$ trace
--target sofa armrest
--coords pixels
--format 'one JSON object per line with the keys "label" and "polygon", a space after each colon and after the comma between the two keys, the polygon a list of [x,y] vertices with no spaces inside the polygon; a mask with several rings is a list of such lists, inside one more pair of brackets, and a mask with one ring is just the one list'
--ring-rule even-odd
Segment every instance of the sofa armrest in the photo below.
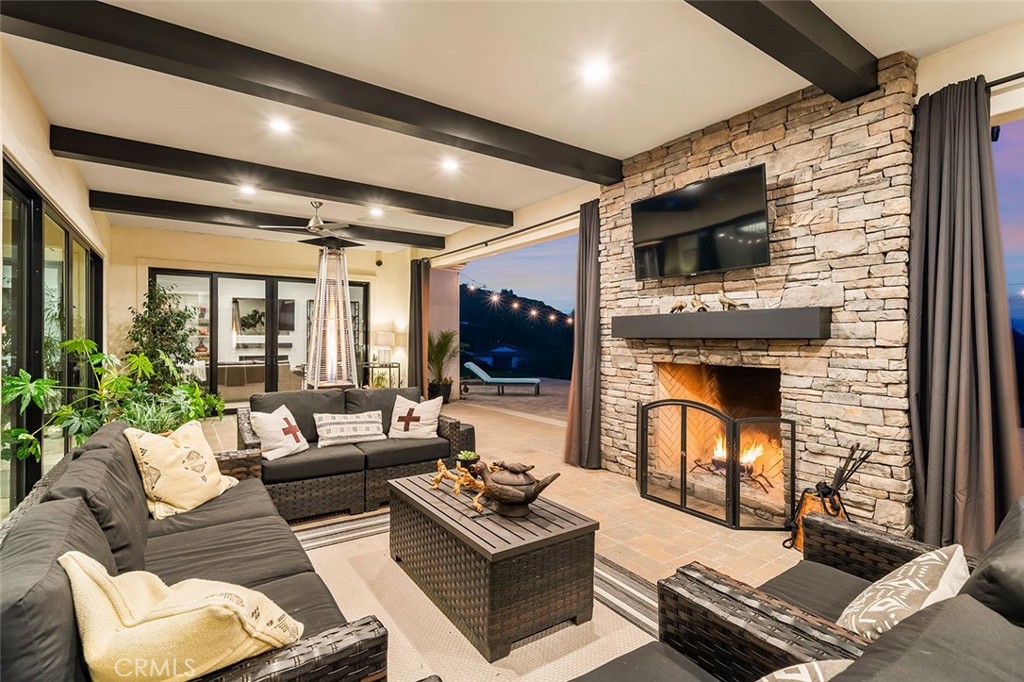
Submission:
{"label": "sofa armrest", "polygon": [[659,637],[721,680],[737,682],[749,682],[778,669],[799,663],[838,658],[857,659],[868,645],[866,640],[826,620],[805,612],[790,604],[697,563],[692,563],[678,569],[675,575],[659,581]]}
{"label": "sofa armrest", "polygon": [[463,450],[461,440],[461,425],[460,421],[449,416],[445,415],[439,415],[438,430],[438,435],[443,438],[449,441],[449,456],[454,457]]}
{"label": "sofa armrest", "polygon": [[251,408],[241,407],[237,409],[236,417],[237,427],[237,446],[239,450],[254,449],[260,449],[261,445],[260,440],[252,428],[250,416]]}
{"label": "sofa armrest", "polygon": [[214,455],[217,460],[219,468],[222,474],[232,476],[239,479],[253,478],[260,479],[262,474],[262,452],[258,449],[239,450],[222,452]]}
{"label": "sofa armrest", "polygon": [[290,680],[330,680],[334,682],[374,682],[387,679],[387,631],[376,617],[369,616],[309,637],[304,638],[289,646],[262,654],[201,678],[205,682],[284,682]]}
{"label": "sofa armrest", "polygon": [[821,563],[873,582],[918,556],[936,548],[915,540],[890,534],[874,528],[822,514],[810,514],[803,518],[804,539],[803,554],[805,559]]}

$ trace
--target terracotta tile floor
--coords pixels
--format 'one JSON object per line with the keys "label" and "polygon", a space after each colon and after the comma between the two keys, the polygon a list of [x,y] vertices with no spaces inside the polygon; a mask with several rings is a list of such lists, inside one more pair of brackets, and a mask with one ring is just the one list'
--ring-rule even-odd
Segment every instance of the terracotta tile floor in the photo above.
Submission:
{"label": "terracotta tile floor", "polygon": [[[798,552],[781,548],[785,533],[757,531],[733,531],[639,497],[634,480],[605,470],[585,470],[565,464],[562,460],[564,428],[558,419],[530,415],[517,410],[515,415],[504,415],[491,404],[476,407],[469,401],[456,401],[444,409],[446,413],[476,426],[477,449],[485,460],[503,459],[535,464],[538,475],[545,475],[556,470],[562,474],[547,490],[545,495],[600,522],[596,543],[599,552],[628,569],[652,581],[671,575],[678,566],[697,561],[753,585],[758,585],[794,565],[801,558]],[[206,432],[216,451],[235,449],[235,417],[229,416],[220,421],[206,422]]]}

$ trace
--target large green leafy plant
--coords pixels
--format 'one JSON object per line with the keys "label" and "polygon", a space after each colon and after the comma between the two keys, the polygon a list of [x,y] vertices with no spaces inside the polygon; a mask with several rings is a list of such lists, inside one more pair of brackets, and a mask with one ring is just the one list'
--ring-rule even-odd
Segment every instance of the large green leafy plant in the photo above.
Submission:
{"label": "large green leafy plant", "polygon": [[[156,363],[146,353],[129,352],[122,360],[112,355],[99,352],[97,344],[89,339],[74,339],[62,343],[64,351],[90,369],[92,376],[91,388],[62,386],[54,379],[34,378],[23,369],[16,375],[4,377],[2,387],[2,404],[16,403],[22,413],[32,404],[49,413],[44,425],[34,433],[22,428],[6,429],[3,434],[2,459],[41,457],[40,436],[45,429],[55,426],[65,430],[78,444],[97,431],[104,423],[120,419],[137,428],[157,433],[176,428],[186,422],[213,414],[222,415],[225,403],[196,382],[183,380],[173,360],[164,351],[157,351]],[[159,374],[171,379],[155,387],[153,382],[159,367]],[[67,403],[61,404],[66,391],[72,397]]]}
{"label": "large green leafy plant", "polygon": [[177,374],[180,369],[194,362],[195,356],[192,340],[194,329],[194,309],[182,305],[180,296],[175,293],[172,288],[166,288],[152,281],[140,309],[129,308],[133,320],[126,337],[131,345],[128,355],[142,355],[151,358],[167,357],[171,363],[160,362],[153,365],[152,384],[157,385],[178,380]]}
{"label": "large green leafy plant", "polygon": [[457,332],[453,330],[446,330],[435,333],[429,333],[428,338],[427,363],[430,375],[429,384],[452,384],[452,378],[445,376],[445,367],[450,361],[459,357],[460,347],[456,341]]}

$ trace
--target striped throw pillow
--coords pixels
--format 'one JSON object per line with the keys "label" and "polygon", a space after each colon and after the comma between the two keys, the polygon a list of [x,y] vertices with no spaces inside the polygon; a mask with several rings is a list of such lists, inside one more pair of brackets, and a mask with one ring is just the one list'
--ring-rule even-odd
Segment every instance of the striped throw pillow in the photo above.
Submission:
{"label": "striped throw pillow", "polygon": [[353,414],[333,414],[313,413],[318,436],[318,447],[373,441],[386,439],[383,429],[382,412],[379,410]]}

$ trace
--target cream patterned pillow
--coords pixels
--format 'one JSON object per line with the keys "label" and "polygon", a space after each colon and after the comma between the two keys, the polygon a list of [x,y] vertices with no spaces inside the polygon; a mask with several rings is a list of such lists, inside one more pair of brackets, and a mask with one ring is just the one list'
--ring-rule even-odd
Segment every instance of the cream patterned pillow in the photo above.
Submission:
{"label": "cream patterned pillow", "polygon": [[838,659],[818,661],[791,666],[776,671],[759,679],[757,682],[828,682],[848,668],[853,662],[852,660]]}
{"label": "cream patterned pillow", "polygon": [[269,460],[275,460],[285,456],[302,452],[308,449],[309,445],[298,426],[293,415],[286,405],[281,405],[271,413],[255,412],[250,412],[250,423],[254,431],[259,438],[263,457]]}
{"label": "cream patterned pillow", "polygon": [[869,586],[848,605],[838,620],[837,624],[872,641],[908,617],[932,604],[956,596],[969,577],[969,571],[961,545],[952,545],[925,553],[902,566]]}
{"label": "cream patterned pillow", "polygon": [[132,448],[144,487],[150,512],[157,520],[190,510],[221,494],[238,483],[237,479],[222,475],[211,447],[206,440],[199,421],[192,421],[183,425],[167,436],[155,434],[133,428],[126,429],[124,433]]}
{"label": "cream patterned pillow", "polygon": [[195,678],[266,651],[293,643],[301,637],[304,627],[263,594],[240,586],[214,581],[194,579],[186,580],[169,587],[154,574],[143,571],[131,571],[115,577],[109,576],[101,564],[81,552],[71,551],[57,559],[70,579],[77,623],[90,676],[94,682],[123,682],[127,680],[158,680],[176,682]]}
{"label": "cream patterned pillow", "polygon": [[389,437],[393,439],[422,439],[436,437],[442,400],[441,396],[435,399],[417,403],[398,395],[393,410],[389,433]]}
{"label": "cream patterned pillow", "polygon": [[318,447],[323,447],[340,444],[367,442],[386,439],[383,429],[382,411],[378,410],[354,414],[314,413],[314,420],[316,425],[318,437]]}

